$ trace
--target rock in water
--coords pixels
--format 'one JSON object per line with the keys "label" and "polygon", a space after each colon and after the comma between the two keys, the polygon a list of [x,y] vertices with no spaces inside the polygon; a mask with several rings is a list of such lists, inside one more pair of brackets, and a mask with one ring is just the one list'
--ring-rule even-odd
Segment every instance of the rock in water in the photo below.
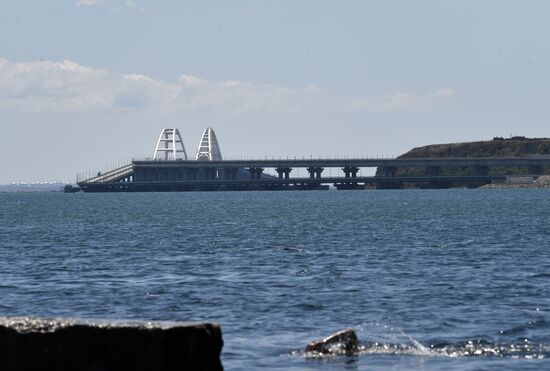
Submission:
{"label": "rock in water", "polygon": [[358,351],[359,345],[358,338],[355,332],[351,329],[345,329],[329,336],[328,337],[318,341],[313,341],[309,343],[305,349],[305,353],[330,354],[341,354],[350,355],[354,354]]}
{"label": "rock in water", "polygon": [[130,370],[134,371],[157,370],[223,370],[220,359],[220,355],[223,343],[219,325],[204,323],[124,321],[108,321],[65,318],[56,318],[0,317],[0,370],[6,371],[27,370],[86,371],[117,371]]}

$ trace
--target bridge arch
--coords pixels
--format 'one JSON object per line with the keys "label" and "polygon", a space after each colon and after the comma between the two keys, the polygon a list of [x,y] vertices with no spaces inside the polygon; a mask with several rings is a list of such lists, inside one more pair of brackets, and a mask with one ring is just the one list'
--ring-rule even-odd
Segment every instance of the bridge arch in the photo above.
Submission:
{"label": "bridge arch", "polygon": [[213,129],[209,127],[205,129],[202,135],[201,140],[199,144],[196,156],[196,161],[221,161],[222,157],[219,145],[215,134]]}
{"label": "bridge arch", "polygon": [[159,136],[153,158],[155,160],[175,160],[177,159],[188,160],[188,159],[180,133],[177,128],[164,128]]}

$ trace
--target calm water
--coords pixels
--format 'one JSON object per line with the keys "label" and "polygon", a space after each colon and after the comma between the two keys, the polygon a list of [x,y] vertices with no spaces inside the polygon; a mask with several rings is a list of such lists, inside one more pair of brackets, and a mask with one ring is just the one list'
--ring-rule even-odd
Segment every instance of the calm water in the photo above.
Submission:
{"label": "calm water", "polygon": [[[469,369],[550,369],[550,191],[542,190],[418,190],[400,191],[123,194],[0,194],[0,315],[66,316],[169,320],[207,320],[221,323],[225,342],[222,359],[227,370],[278,369],[284,370]],[[347,327],[355,328],[364,347],[359,356],[310,360],[300,352],[309,341]]]}

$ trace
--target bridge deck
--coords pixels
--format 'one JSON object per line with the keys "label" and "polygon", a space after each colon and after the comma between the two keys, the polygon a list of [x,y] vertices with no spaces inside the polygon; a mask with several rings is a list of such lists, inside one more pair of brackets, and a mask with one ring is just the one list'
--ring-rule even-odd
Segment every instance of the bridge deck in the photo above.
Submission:
{"label": "bridge deck", "polygon": [[259,167],[269,168],[286,167],[294,168],[316,166],[329,168],[350,166],[359,167],[394,167],[398,168],[438,166],[441,167],[472,167],[495,166],[515,167],[522,166],[550,166],[550,156],[538,156],[536,157],[493,157],[449,158],[396,158],[388,159],[366,158],[316,159],[262,159],[240,160],[204,161],[166,160],[168,161],[138,160],[133,161],[133,165],[141,167],[171,167],[208,168],[229,168],[234,167],[238,168]]}

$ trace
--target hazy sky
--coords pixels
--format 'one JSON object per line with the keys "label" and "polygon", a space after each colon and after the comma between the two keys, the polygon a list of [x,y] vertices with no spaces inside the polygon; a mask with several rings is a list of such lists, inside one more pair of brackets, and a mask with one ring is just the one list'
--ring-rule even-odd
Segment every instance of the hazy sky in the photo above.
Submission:
{"label": "hazy sky", "polygon": [[76,173],[108,164],[129,156],[151,155],[159,132],[164,127],[178,127],[182,133],[188,154],[195,153],[203,127],[214,127],[224,156],[397,155],[417,145],[480,139],[511,135],[550,136],[550,1],[464,1],[372,1],[268,0],[260,1],[64,0],[0,1],[0,184],[15,181],[73,180]]}

